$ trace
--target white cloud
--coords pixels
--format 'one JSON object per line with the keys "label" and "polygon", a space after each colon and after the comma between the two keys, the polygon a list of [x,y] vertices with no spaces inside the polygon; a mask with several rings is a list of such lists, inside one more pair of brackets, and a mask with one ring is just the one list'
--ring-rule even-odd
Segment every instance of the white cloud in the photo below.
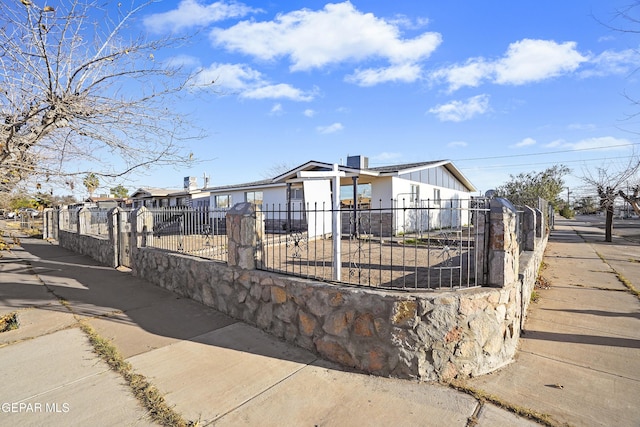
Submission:
{"label": "white cloud", "polygon": [[247,90],[241,93],[241,97],[255,99],[279,99],[283,98],[295,101],[310,101],[313,99],[313,95],[304,92],[288,84],[277,84],[273,85],[267,85]]}
{"label": "white cloud", "polygon": [[620,151],[632,149],[633,144],[630,140],[623,138],[618,138],[610,136],[601,137],[587,138],[574,142],[568,142],[564,140],[557,140],[545,146],[548,147],[557,147],[569,150],[596,150],[611,151],[620,150]]}
{"label": "white cloud", "polygon": [[303,113],[303,115],[310,118],[316,115],[316,112],[312,109],[305,109]]}
{"label": "white cloud", "polygon": [[528,138],[525,138],[521,141],[511,146],[511,147],[518,148],[535,145],[537,143],[535,139],[527,137]]}
{"label": "white cloud", "polygon": [[428,112],[434,114],[442,121],[451,121],[458,122],[470,119],[479,114],[483,114],[489,110],[489,96],[485,94],[469,98],[465,101],[453,101],[447,104],[442,104],[430,109]]}
{"label": "white cloud", "polygon": [[477,87],[485,81],[505,85],[520,85],[540,81],[573,72],[590,58],[577,51],[575,42],[558,43],[554,41],[544,40],[523,39],[510,45],[502,58],[492,61],[481,57],[469,59],[464,65],[455,65],[437,70],[430,75],[436,81],[444,80],[448,85],[451,92],[465,86]]}
{"label": "white cloud", "polygon": [[197,84],[208,84],[213,81],[220,87],[233,91],[237,91],[263,84],[262,74],[258,71],[253,69],[247,65],[243,64],[223,64],[213,63],[208,67],[201,70],[198,75],[196,81]]}
{"label": "white cloud", "polygon": [[636,49],[628,49],[620,51],[607,50],[592,58],[589,64],[593,67],[586,69],[579,74],[583,77],[601,77],[611,75],[623,75],[628,74],[636,70],[640,65],[640,55]]}
{"label": "white cloud", "polygon": [[202,27],[225,19],[242,17],[257,10],[243,4],[231,1],[219,1],[206,6],[196,0],[181,0],[176,9],[167,12],[150,15],[144,18],[143,23],[148,30],[154,33],[159,33],[169,31],[175,32],[194,27]]}
{"label": "white cloud", "polygon": [[274,104],[270,111],[270,114],[273,115],[279,115],[283,113],[283,109],[282,104],[278,103]]}
{"label": "white cloud", "polygon": [[486,62],[481,58],[467,60],[467,64],[460,66],[454,66],[438,70],[432,73],[431,77],[436,80],[445,80],[449,86],[449,91],[454,91],[465,86],[475,87],[479,86],[484,79],[492,72],[492,65]]}
{"label": "white cloud", "polygon": [[390,161],[394,161],[398,159],[402,158],[402,153],[394,152],[383,152],[381,153],[376,155],[372,157],[372,159],[382,163],[386,163]]}
{"label": "white cloud", "polygon": [[329,134],[337,132],[342,130],[344,127],[341,123],[337,122],[327,126],[318,126],[316,129],[319,133],[324,134]]}
{"label": "white cloud", "polygon": [[462,141],[453,141],[447,144],[447,147],[452,148],[463,147],[467,147],[468,145],[466,142]]}
{"label": "white cloud", "polygon": [[272,60],[282,57],[289,58],[291,71],[302,71],[345,62],[359,62],[367,60],[386,60],[390,66],[390,71],[374,70],[369,71],[369,84],[374,84],[376,75],[384,81],[389,79],[406,81],[409,68],[405,68],[403,73],[401,66],[415,64],[429,57],[442,41],[439,33],[425,32],[412,39],[403,39],[397,25],[368,13],[361,13],[349,1],[341,3],[327,5],[320,10],[303,9],[279,15],[272,21],[259,22],[251,21],[244,21],[226,29],[216,28],[211,31],[211,39],[217,45],[264,60]]}
{"label": "white cloud", "polygon": [[553,41],[525,39],[510,45],[506,55],[495,64],[495,82],[499,84],[508,84],[519,85],[543,80],[574,71],[584,62],[588,59],[577,51],[575,42],[557,43]]}
{"label": "white cloud", "polygon": [[357,84],[360,86],[372,86],[386,82],[405,82],[409,83],[418,80],[422,73],[422,69],[419,65],[413,64],[402,64],[400,65],[376,69],[356,70],[353,74],[346,77],[345,81]]}
{"label": "white cloud", "polygon": [[251,68],[245,64],[223,64],[213,63],[208,67],[200,71],[193,83],[195,87],[208,85],[215,81],[215,85],[223,91],[229,91],[235,93],[244,98],[257,99],[287,99],[295,101],[311,101],[315,95],[315,90],[312,92],[306,92],[296,88],[288,84],[272,84],[265,80],[260,72]]}
{"label": "white cloud", "polygon": [[559,147],[566,143],[567,142],[563,139],[557,139],[545,145],[545,147],[551,148],[558,147]]}
{"label": "white cloud", "polygon": [[188,55],[179,55],[172,57],[165,61],[166,65],[171,68],[178,67],[188,67],[192,68],[200,66],[200,60],[196,57]]}
{"label": "white cloud", "polygon": [[574,123],[567,126],[568,130],[595,130],[597,125],[591,124]]}

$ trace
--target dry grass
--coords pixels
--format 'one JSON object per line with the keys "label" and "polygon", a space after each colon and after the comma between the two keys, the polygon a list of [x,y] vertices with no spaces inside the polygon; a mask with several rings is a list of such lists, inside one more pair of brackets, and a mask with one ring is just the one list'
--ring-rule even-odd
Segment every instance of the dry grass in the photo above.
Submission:
{"label": "dry grass", "polygon": [[17,312],[12,312],[7,314],[0,317],[0,333],[9,331],[14,330],[19,328],[19,322]]}
{"label": "dry grass", "polygon": [[463,392],[472,396],[481,402],[487,402],[507,410],[518,415],[535,421],[543,425],[550,427],[558,427],[562,424],[557,423],[550,415],[537,412],[530,409],[509,403],[498,397],[487,393],[481,390],[476,389],[460,381],[455,380],[447,384],[456,390]]}
{"label": "dry grass", "polygon": [[80,321],[80,326],[83,331],[88,337],[95,351],[112,369],[120,374],[131,388],[135,396],[144,406],[149,412],[151,418],[155,421],[165,426],[179,427],[196,426],[198,422],[192,422],[184,420],[181,415],[168,405],[166,401],[158,389],[154,386],[142,375],[135,373],[130,363],[124,360],[116,348],[110,341],[102,337],[95,331],[91,325],[84,321]]}
{"label": "dry grass", "polygon": [[595,252],[601,260],[609,266],[616,276],[616,277],[627,289],[630,293],[634,295],[640,300],[640,293],[629,280],[616,270],[606,259],[603,255],[598,252]]}

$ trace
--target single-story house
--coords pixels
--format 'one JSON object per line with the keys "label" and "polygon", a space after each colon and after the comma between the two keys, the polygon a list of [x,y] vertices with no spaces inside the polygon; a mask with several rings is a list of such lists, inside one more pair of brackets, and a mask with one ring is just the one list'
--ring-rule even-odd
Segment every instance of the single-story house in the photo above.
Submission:
{"label": "single-story house", "polygon": [[[326,162],[310,161],[271,179],[241,184],[206,188],[211,197],[210,206],[214,209],[227,209],[240,202],[251,202],[262,206],[266,230],[270,232],[297,230],[307,230],[309,237],[331,233],[331,220],[332,198],[334,182],[339,182],[338,192],[342,214],[342,233],[358,232],[353,223],[365,221],[378,224],[374,233],[385,235],[439,228],[458,227],[469,223],[468,203],[476,188],[449,160],[429,161],[378,167],[368,167],[368,159],[363,156],[350,156],[346,165],[334,165]],[[364,209],[368,210],[366,214],[359,213]],[[360,219],[354,222],[353,214]]]}
{"label": "single-story house", "polygon": [[[137,189],[130,197],[132,201],[133,208],[142,207],[152,208],[175,207],[208,208],[210,200],[210,192],[202,188],[197,188],[197,180],[193,177],[184,177],[184,189],[173,189],[145,187]],[[209,180],[205,177],[205,186]]]}

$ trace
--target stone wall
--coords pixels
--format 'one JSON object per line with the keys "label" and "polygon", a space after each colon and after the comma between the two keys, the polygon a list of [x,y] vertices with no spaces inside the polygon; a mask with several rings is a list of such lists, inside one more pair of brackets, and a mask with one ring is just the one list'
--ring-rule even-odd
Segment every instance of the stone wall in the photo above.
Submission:
{"label": "stone wall", "polygon": [[544,242],[540,242],[539,249],[522,264],[521,280],[501,288],[478,288],[449,292],[405,293],[341,286],[279,275],[274,273],[230,267],[224,264],[149,248],[136,250],[133,274],[183,296],[191,298],[294,344],[317,353],[326,359],[376,375],[425,380],[446,380],[462,376],[475,376],[487,373],[510,362],[515,354],[524,310],[523,295],[527,302],[535,280]]}
{"label": "stone wall", "polygon": [[104,265],[117,268],[118,264],[114,245],[108,236],[100,236],[80,234],[76,232],[72,232],[59,230],[58,235],[58,241],[59,245],[74,252],[89,256]]}
{"label": "stone wall", "polygon": [[[257,249],[262,243],[262,230],[255,228],[262,213],[251,204],[239,204],[229,211],[226,222],[229,241],[228,264],[146,247],[146,238],[152,228],[153,217],[143,207],[131,213],[131,266],[133,274],[185,297],[191,298],[337,363],[376,375],[425,380],[447,380],[458,377],[483,375],[509,363],[515,354],[517,343],[546,243],[546,235],[535,238],[534,249],[520,255],[515,232],[515,210],[508,202],[498,199],[491,202],[491,211],[479,215],[477,227],[483,237],[476,244],[476,250],[487,257],[487,282],[491,286],[451,291],[398,292],[336,285],[255,270]],[[106,249],[101,253],[101,244],[85,242],[103,240],[93,236],[75,236],[61,231],[60,245],[93,257],[109,266],[110,254]]]}

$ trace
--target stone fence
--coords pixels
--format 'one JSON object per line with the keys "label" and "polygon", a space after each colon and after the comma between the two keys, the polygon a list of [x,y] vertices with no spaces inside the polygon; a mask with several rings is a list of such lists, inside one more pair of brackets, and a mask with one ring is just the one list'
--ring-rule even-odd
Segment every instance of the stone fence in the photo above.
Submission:
{"label": "stone fence", "polygon": [[[526,251],[519,251],[515,208],[505,199],[492,199],[489,212],[482,212],[476,222],[481,237],[475,247],[486,262],[486,286],[450,291],[399,292],[338,285],[255,270],[257,250],[262,240],[261,211],[252,204],[244,203],[235,206],[227,213],[228,263],[217,262],[146,247],[145,240],[152,227],[152,217],[144,207],[131,213],[129,246],[132,274],[186,297],[191,298],[337,363],[376,375],[415,379],[444,381],[459,377],[482,375],[508,364],[514,356],[524,319],[548,237],[540,210],[525,209],[521,241]],[[98,242],[92,250],[83,236],[74,237],[68,232],[60,234],[59,245],[90,255],[108,265],[113,265],[111,252],[99,249]]]}

